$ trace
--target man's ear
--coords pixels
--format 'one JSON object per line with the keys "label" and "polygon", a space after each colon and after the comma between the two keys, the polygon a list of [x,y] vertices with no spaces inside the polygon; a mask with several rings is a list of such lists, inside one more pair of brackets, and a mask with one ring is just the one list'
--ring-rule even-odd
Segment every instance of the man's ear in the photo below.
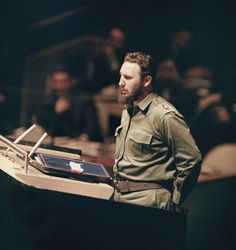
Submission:
{"label": "man's ear", "polygon": [[145,75],[144,82],[144,87],[147,87],[151,85],[152,80],[152,76],[151,75],[147,75],[146,77]]}

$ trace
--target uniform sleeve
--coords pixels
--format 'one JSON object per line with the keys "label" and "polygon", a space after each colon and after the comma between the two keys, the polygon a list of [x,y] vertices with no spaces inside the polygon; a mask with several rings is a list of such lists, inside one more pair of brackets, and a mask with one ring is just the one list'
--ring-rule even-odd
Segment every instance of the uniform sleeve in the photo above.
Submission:
{"label": "uniform sleeve", "polygon": [[170,152],[174,158],[175,163],[176,167],[176,178],[174,182],[174,188],[173,192],[172,201],[176,204],[181,204],[186,196],[193,188],[197,181],[198,176],[200,172],[201,162],[202,161],[200,152],[190,132],[190,130],[186,124],[182,116],[173,112],[171,112],[164,115],[161,122],[161,131],[165,141],[168,145]]}

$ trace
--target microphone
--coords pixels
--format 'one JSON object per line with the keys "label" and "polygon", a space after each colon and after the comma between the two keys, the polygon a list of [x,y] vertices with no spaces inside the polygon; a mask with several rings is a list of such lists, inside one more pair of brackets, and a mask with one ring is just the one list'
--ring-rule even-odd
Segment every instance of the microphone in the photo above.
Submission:
{"label": "microphone", "polygon": [[32,155],[37,149],[41,144],[43,140],[47,137],[48,134],[45,132],[40,138],[34,146],[28,155],[29,159]]}

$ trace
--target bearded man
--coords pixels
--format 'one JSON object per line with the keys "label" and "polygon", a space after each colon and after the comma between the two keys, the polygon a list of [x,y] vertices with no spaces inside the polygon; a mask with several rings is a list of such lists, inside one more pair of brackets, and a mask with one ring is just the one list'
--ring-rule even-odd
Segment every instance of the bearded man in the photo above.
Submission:
{"label": "bearded man", "polygon": [[192,189],[196,183],[200,171],[201,161],[201,155],[197,146],[183,117],[174,106],[161,97],[154,93],[153,86],[153,82],[156,72],[156,66],[151,56],[141,52],[127,53],[120,70],[120,79],[119,83],[120,91],[120,101],[125,104],[121,119],[121,124],[117,128],[115,133],[116,139],[116,157],[114,165],[114,185],[115,189],[113,199],[118,202],[122,202],[144,206],[153,207],[174,211],[180,211],[183,202],[186,196]]}

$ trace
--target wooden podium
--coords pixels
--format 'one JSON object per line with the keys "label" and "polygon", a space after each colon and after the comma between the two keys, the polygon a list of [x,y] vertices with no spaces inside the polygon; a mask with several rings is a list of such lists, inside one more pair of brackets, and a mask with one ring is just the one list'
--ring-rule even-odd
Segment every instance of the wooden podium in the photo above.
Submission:
{"label": "wooden podium", "polygon": [[1,244],[1,249],[42,249],[47,250],[58,249],[85,249],[98,250],[133,249],[185,250],[185,237],[186,215],[166,211],[157,209],[118,203],[112,201],[82,196],[60,192],[38,189],[23,184],[17,181],[5,173],[0,170],[0,196],[1,198],[0,211],[1,228],[0,226]]}
{"label": "wooden podium", "polygon": [[[1,223],[0,230],[0,249],[27,249],[32,250],[36,249],[43,250],[75,249],[108,250],[124,249],[171,250],[185,250],[185,244],[186,214],[176,213],[158,209],[114,202],[110,199],[114,189],[107,183],[91,183],[84,181],[44,174],[35,168],[28,161],[31,157],[32,149],[17,145],[0,136],[0,218]],[[63,152],[63,155],[67,154],[71,157],[77,157],[71,153]],[[53,155],[62,154],[62,153],[54,150]],[[43,152],[48,149],[39,148],[37,149]]]}

